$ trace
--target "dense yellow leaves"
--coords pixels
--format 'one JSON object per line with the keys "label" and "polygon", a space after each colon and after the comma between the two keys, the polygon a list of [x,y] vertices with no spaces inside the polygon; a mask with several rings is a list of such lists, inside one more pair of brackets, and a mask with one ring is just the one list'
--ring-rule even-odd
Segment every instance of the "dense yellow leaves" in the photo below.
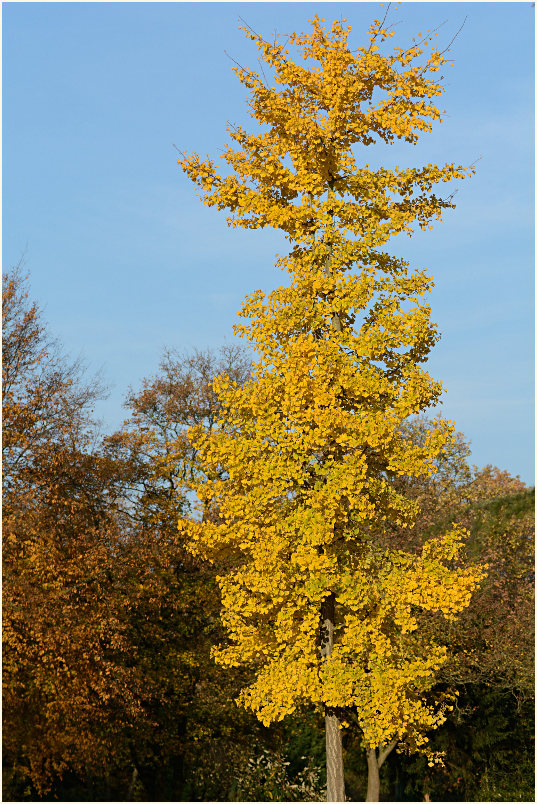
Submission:
{"label": "dense yellow leaves", "polygon": [[[327,32],[317,17],[312,22],[312,34],[289,36],[289,45],[295,45],[308,66],[295,64],[280,42],[269,43],[246,28],[245,33],[259,48],[261,59],[273,77],[274,87],[253,71],[238,67],[234,70],[250,93],[251,117],[267,130],[252,135],[240,127],[229,127],[229,134],[238,149],[228,146],[222,157],[232,173],[221,176],[212,160],[201,161],[198,155],[185,156],[178,162],[202,190],[204,203],[231,210],[230,224],[250,228],[267,225],[284,230],[293,240],[309,242],[316,235],[322,237],[336,218],[340,230],[364,237],[370,234],[378,245],[400,230],[410,232],[414,221],[423,227],[442,216],[442,209],[453,206],[450,201],[426,196],[434,184],[464,177],[475,170],[450,163],[441,167],[431,164],[419,169],[374,170],[357,165],[352,146],[399,139],[415,143],[422,132],[430,131],[434,120],[441,120],[441,113],[430,99],[443,94],[443,87],[431,77],[446,60],[434,49],[423,59],[425,45],[381,55],[376,44],[353,51],[348,44],[349,29],[336,22]],[[376,20],[370,29],[371,41],[383,41],[393,36]],[[320,198],[329,189],[339,196],[325,199]]]}
{"label": "dense yellow leaves", "polygon": [[[421,45],[383,55],[379,47],[393,35],[374,20],[367,47],[349,48],[349,30],[336,21],[328,31],[316,16],[310,33],[287,37],[306,63],[298,65],[279,41],[271,43],[245,28],[274,82],[240,67],[235,71],[249,92],[251,115],[263,129],[258,135],[230,127],[231,145],[224,151],[225,173],[195,154],[179,160],[184,171],[201,189],[204,202],[230,211],[229,225],[250,228],[269,226],[285,231],[293,250],[276,263],[289,274],[290,284],[265,295],[260,289],[246,297],[235,332],[249,340],[259,356],[250,380],[240,385],[223,373],[213,384],[222,407],[221,425],[210,433],[199,429],[191,433],[209,479],[196,485],[200,517],[180,523],[195,553],[211,560],[225,561],[230,570],[219,579],[229,643],[215,651],[216,661],[229,666],[244,664],[256,667],[256,681],[240,698],[265,724],[284,718],[301,702],[354,709],[368,747],[399,740],[412,750],[424,749],[427,731],[442,722],[445,707],[426,698],[446,651],[419,631],[422,616],[454,617],[467,605],[484,572],[463,562],[464,533],[455,526],[441,538],[425,544],[420,555],[383,548],[391,528],[412,525],[418,506],[395,490],[394,477],[430,474],[435,458],[452,443],[453,424],[439,419],[419,444],[404,428],[405,419],[436,403],[443,388],[420,367],[439,337],[423,297],[433,286],[430,277],[380,250],[392,235],[427,226],[453,204],[431,192],[435,185],[463,178],[474,170],[453,164],[389,170],[358,166],[356,147],[402,139],[412,143],[442,115],[432,101],[444,88],[431,77],[445,60],[434,48],[424,61]],[[336,630],[332,655],[322,657],[319,648],[321,604],[332,596],[336,602]]]}

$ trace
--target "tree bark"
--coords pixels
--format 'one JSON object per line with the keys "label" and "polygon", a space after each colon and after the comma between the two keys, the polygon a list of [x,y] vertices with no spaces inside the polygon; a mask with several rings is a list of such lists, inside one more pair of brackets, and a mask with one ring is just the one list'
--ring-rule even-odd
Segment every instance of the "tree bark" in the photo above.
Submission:
{"label": "tree bark", "polygon": [[386,758],[397,744],[397,740],[395,739],[389,743],[379,747],[378,755],[375,748],[366,748],[368,771],[368,784],[367,788],[366,801],[378,802],[380,794],[380,776],[379,771]]}
{"label": "tree bark", "polygon": [[327,708],[325,718],[326,740],[327,795],[327,802],[345,802],[345,797],[344,772],[342,750],[342,739],[340,726],[340,722],[337,716]]}
{"label": "tree bark", "polygon": [[[342,738],[339,718],[333,709],[325,707],[326,754],[327,786],[327,802],[345,802],[344,772],[343,763]],[[333,593],[324,600],[321,607],[321,641],[320,650],[323,661],[327,661],[332,654],[335,617],[335,596]]]}
{"label": "tree bark", "polygon": [[376,749],[372,748],[367,748],[366,751],[367,755],[368,777],[367,792],[365,802],[378,802],[380,793],[380,783],[379,766],[377,756]]}

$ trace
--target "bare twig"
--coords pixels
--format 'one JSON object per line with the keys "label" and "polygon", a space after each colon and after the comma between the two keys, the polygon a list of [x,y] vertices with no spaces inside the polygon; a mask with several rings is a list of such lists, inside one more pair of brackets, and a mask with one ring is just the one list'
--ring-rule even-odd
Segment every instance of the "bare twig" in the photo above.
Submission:
{"label": "bare twig", "polygon": [[264,72],[263,66],[260,58],[258,58],[258,62],[260,66],[261,71],[266,84],[268,83],[267,80],[266,76]]}
{"label": "bare twig", "polygon": [[248,23],[240,16],[238,18],[259,40],[267,44],[269,43],[255,31],[254,31]]}
{"label": "bare twig", "polygon": [[224,51],[225,55],[232,61],[242,70],[246,72],[252,72],[245,69],[247,68],[245,68],[232,57],[229,54],[225,49]]}
{"label": "bare twig", "polygon": [[391,4],[391,2],[390,1],[387,5],[386,11],[383,19],[381,24],[381,28],[383,26],[387,18]]}
{"label": "bare twig", "polygon": [[372,46],[384,24],[388,15],[389,10],[391,5],[390,1],[387,6],[386,11],[384,17],[371,42],[370,43],[367,53],[368,52],[370,51]]}
{"label": "bare twig", "polygon": [[443,55],[443,53],[447,52],[457,37],[464,26],[468,17],[466,16],[462,24],[451,40],[448,45],[439,55]]}
{"label": "bare twig", "polygon": [[[435,33],[443,26],[449,21],[446,19],[438,26],[430,31],[421,39],[412,46],[418,47],[428,39]],[[409,47],[404,51],[405,55],[411,48]]]}

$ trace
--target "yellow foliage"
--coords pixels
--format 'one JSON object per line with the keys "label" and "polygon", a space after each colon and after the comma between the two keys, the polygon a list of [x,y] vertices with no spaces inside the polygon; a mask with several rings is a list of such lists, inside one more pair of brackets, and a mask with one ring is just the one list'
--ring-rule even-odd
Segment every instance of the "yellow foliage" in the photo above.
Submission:
{"label": "yellow foliage", "polygon": [[[224,153],[228,176],[195,154],[179,160],[184,171],[201,188],[204,204],[230,211],[229,225],[247,228],[270,226],[285,231],[293,250],[276,263],[290,275],[290,284],[266,295],[258,290],[247,296],[235,331],[253,343],[259,357],[250,380],[241,386],[222,374],[213,384],[223,408],[220,428],[193,434],[208,479],[197,486],[201,521],[182,521],[194,552],[213,561],[225,558],[229,571],[221,577],[223,616],[230,642],[213,653],[220,664],[256,666],[256,681],[240,698],[266,724],[283,718],[301,702],[355,709],[368,746],[380,746],[398,738],[413,750],[425,750],[425,732],[442,722],[446,705],[434,706],[426,698],[446,650],[427,639],[418,626],[421,612],[437,612],[451,619],[467,605],[484,572],[460,562],[464,533],[456,526],[441,538],[427,542],[419,555],[382,548],[382,535],[393,525],[411,525],[417,506],[394,491],[392,477],[430,474],[435,457],[452,440],[453,424],[439,419],[421,446],[400,429],[406,418],[436,403],[443,388],[420,367],[439,336],[422,299],[432,286],[431,278],[380,250],[392,235],[426,227],[454,204],[431,193],[434,184],[464,178],[475,170],[451,164],[389,170],[358,165],[353,147],[402,139],[412,144],[442,116],[433,101],[444,89],[432,76],[445,61],[434,48],[422,64],[420,46],[382,56],[378,47],[393,35],[374,20],[369,45],[352,51],[348,43],[349,30],[336,21],[328,31],[315,16],[310,34],[288,36],[307,64],[296,64],[277,40],[271,44],[244,28],[274,79],[273,87],[253,71],[237,68],[237,76],[250,93],[251,115],[264,130],[253,135],[239,127],[228,130],[233,143]],[[333,595],[336,601],[336,634],[331,656],[321,657],[319,645],[321,603]]]}

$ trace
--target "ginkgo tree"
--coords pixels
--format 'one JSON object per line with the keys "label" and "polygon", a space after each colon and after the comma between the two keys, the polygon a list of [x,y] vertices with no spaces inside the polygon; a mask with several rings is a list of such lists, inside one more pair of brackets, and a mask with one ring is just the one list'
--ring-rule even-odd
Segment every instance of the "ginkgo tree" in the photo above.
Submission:
{"label": "ginkgo tree", "polygon": [[[336,20],[329,29],[315,16],[310,32],[269,42],[246,26],[242,30],[258,46],[263,76],[237,65],[235,72],[249,92],[249,112],[261,129],[252,134],[238,125],[227,128],[232,142],[223,153],[224,171],[197,154],[183,155],[178,164],[201,190],[203,203],[229,212],[228,224],[245,228],[273,227],[284,232],[293,248],[275,263],[289,274],[290,282],[266,295],[258,289],[246,298],[236,332],[251,342],[258,356],[251,379],[240,386],[223,373],[214,383],[223,411],[220,428],[191,432],[207,477],[195,487],[202,516],[180,522],[194,552],[228,567],[219,580],[229,643],[215,650],[215,659],[224,666],[248,665],[255,669],[256,680],[239,699],[267,725],[283,718],[305,702],[325,709],[327,752],[327,800],[345,800],[341,729],[355,721],[361,730],[369,767],[368,800],[379,800],[379,767],[396,743],[401,750],[429,752],[426,732],[441,723],[450,700],[431,700],[428,693],[447,653],[418,629],[422,612],[437,612],[450,620],[467,605],[484,569],[463,563],[464,530],[456,526],[440,537],[427,541],[419,554],[391,549],[382,538],[391,528],[411,525],[417,505],[396,490],[393,478],[427,474],[452,437],[452,424],[439,418],[419,444],[401,428],[407,418],[436,403],[443,388],[421,367],[439,336],[423,297],[433,285],[430,276],[381,250],[391,236],[429,227],[453,203],[433,193],[433,185],[467,177],[475,170],[452,163],[415,168],[373,169],[361,159],[364,146],[401,140],[414,144],[442,115],[433,100],[444,92],[441,80],[434,80],[446,57],[432,46],[433,32],[411,46],[382,56],[381,49],[394,33],[382,21],[373,20],[366,46],[350,49],[349,28]],[[288,47],[295,47],[304,63],[292,61]]]}

